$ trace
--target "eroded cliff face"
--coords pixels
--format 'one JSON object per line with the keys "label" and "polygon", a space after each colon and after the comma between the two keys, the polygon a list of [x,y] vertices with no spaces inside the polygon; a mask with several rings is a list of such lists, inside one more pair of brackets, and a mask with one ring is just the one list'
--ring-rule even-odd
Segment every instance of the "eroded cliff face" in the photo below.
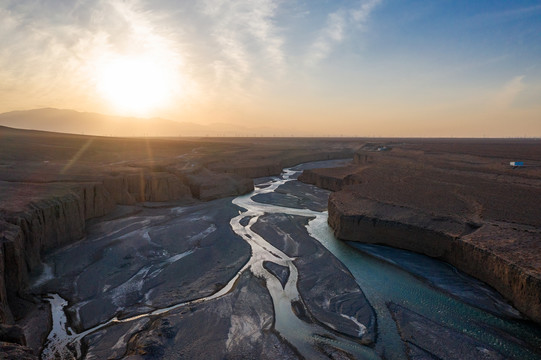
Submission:
{"label": "eroded cliff face", "polygon": [[360,181],[355,174],[350,174],[350,171],[354,171],[354,167],[349,166],[337,169],[336,168],[326,169],[314,169],[304,170],[302,174],[298,177],[299,181],[317,186],[324,189],[332,191],[338,191],[348,185],[360,184]]}
{"label": "eroded cliff face", "polygon": [[367,199],[355,197],[355,208],[347,208],[353,194],[340,192],[331,194],[328,205],[329,217],[328,221],[338,238],[345,240],[357,241],[361,240],[368,243],[382,244],[423,253],[433,257],[443,258],[453,251],[454,241],[464,229],[464,225],[453,219],[447,218],[433,218],[426,214],[405,207],[390,205]]}
{"label": "eroded cliff face", "polygon": [[535,253],[530,254],[522,252],[526,243],[538,240],[541,234],[536,229],[511,227],[506,225],[494,225],[486,224],[477,229],[474,225],[447,218],[434,218],[417,210],[405,208],[361,198],[352,199],[358,204],[351,209],[352,193],[339,192],[331,194],[329,201],[329,223],[338,239],[385,245],[421,253],[447,262],[468,274],[475,277],[492,286],[506,298],[510,300],[516,308],[536,322],[541,323],[541,278],[536,270],[528,267],[535,264],[526,258],[517,258],[516,254],[517,250],[526,257],[534,257]]}
{"label": "eroded cliff face", "polygon": [[538,265],[539,252],[536,251],[541,235],[538,229],[513,225],[495,224],[485,224],[476,231],[461,237],[456,248],[447,257],[447,261],[491,285],[506,298],[511,300],[516,308],[535,321],[541,324],[541,278]]}
{"label": "eroded cliff face", "polygon": [[[15,230],[15,233],[18,230],[15,226],[4,221],[0,221],[1,246],[0,247],[0,322],[5,324],[6,323],[10,324],[13,323],[13,316],[10,309],[7,296],[7,291],[6,280],[11,279],[6,276],[6,244],[9,246],[13,244],[12,242],[6,240],[6,238],[13,239],[17,234],[11,234],[8,232]],[[8,271],[10,270],[9,266],[13,265],[8,262],[7,267]]]}
{"label": "eroded cliff face", "polygon": [[505,161],[467,155],[458,155],[435,152],[429,155],[419,151],[394,150],[383,152],[360,151],[355,157],[355,165],[336,169],[317,169],[306,172],[298,179],[336,191],[329,198],[328,207],[329,215],[328,222],[339,239],[386,245],[420,253],[443,260],[494,287],[519,310],[534,321],[541,323],[541,236],[538,199],[541,194],[540,172],[534,168],[523,173],[513,172],[502,164],[508,165]]}
{"label": "eroded cliff face", "polygon": [[194,197],[203,201],[207,201],[215,199],[249,193],[254,189],[253,180],[234,174],[218,173],[211,171],[203,167],[197,167],[184,173],[184,179]]}
{"label": "eroded cliff face", "polygon": [[[184,184],[181,178],[169,173],[141,173],[112,176],[103,176],[101,181],[58,184],[2,184],[3,191],[14,193],[13,200],[1,209],[0,234],[0,322],[9,324],[24,315],[24,311],[17,306],[18,300],[28,286],[30,273],[41,267],[41,254],[84,237],[86,220],[108,214],[119,204],[132,204],[145,201],[169,201],[192,197],[189,187]],[[15,194],[22,187],[26,188],[22,194]],[[28,201],[16,201],[22,197]],[[27,194],[33,194],[33,198],[28,198]]]}
{"label": "eroded cliff face", "polygon": [[[0,237],[2,245],[2,250],[0,262],[4,264],[4,275],[3,279],[5,290],[1,288],[0,293],[5,294],[16,319],[21,315],[17,299],[28,285],[30,271],[40,267],[42,252],[76,239],[83,237],[85,220],[83,200],[68,189],[65,194],[35,201],[16,211],[7,213],[3,216],[4,220],[0,226]],[[6,323],[12,322],[14,318],[9,316],[10,310],[5,310],[8,317],[4,319]]]}

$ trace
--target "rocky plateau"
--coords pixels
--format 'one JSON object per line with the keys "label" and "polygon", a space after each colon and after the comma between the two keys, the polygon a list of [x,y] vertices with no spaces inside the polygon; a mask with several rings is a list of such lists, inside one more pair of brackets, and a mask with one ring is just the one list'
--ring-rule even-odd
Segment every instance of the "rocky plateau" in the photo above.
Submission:
{"label": "rocky plateau", "polygon": [[[339,239],[386,245],[416,252],[440,259],[492,286],[524,314],[537,323],[541,322],[541,174],[541,142],[537,140],[457,139],[411,139],[402,141],[385,141],[381,143],[368,143],[356,152],[352,164],[339,168],[306,170],[298,179],[334,191],[329,198],[329,223]],[[524,161],[525,167],[511,167],[510,161]]]}

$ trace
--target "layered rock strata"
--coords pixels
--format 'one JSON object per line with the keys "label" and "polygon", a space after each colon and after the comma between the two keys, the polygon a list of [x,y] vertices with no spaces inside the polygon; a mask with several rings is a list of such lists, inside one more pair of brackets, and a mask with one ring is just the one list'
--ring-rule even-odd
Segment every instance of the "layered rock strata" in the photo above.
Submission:
{"label": "layered rock strata", "polygon": [[11,309],[16,312],[15,318],[20,318],[23,314],[23,309],[17,309],[18,300],[28,285],[30,273],[40,267],[42,253],[84,237],[86,220],[104,215],[112,211],[117,204],[132,204],[138,201],[161,201],[179,199],[190,195],[189,189],[177,178],[169,174],[159,174],[145,177],[138,177],[131,175],[106,178],[101,182],[74,184],[30,184],[0,183],[3,194],[17,194],[17,199],[21,199],[20,191],[25,193],[22,201],[3,202],[1,210],[0,231],[0,270],[2,275],[0,281],[0,315],[2,323],[12,323],[14,319]]}
{"label": "layered rock strata", "polygon": [[[306,171],[298,179],[335,191],[329,198],[329,224],[340,239],[392,246],[428,255],[445,261],[492,286],[528,317],[537,322],[541,322],[541,215],[538,200],[541,196],[541,168],[533,167],[516,171],[511,168],[506,158],[488,156],[491,146],[498,155],[498,144],[487,143],[485,147],[468,143],[473,154],[465,154],[461,147],[456,154],[451,146],[443,143],[403,144],[389,151],[363,149],[356,154],[350,166],[334,169],[317,169]],[[532,147],[517,143],[509,156],[531,156]]]}
{"label": "layered rock strata", "polygon": [[[491,285],[514,304],[519,310],[535,321],[541,322],[541,279],[535,267],[537,259],[527,263],[517,255],[529,254],[534,258],[537,251],[541,234],[538,230],[530,228],[515,228],[505,225],[484,225],[476,230],[477,225],[463,223],[451,218],[434,217],[416,210],[366,199],[347,192],[339,192],[331,195],[329,202],[329,223],[339,239],[386,245],[417,252],[446,261],[463,271]],[[349,204],[353,202],[357,203],[354,209]]]}

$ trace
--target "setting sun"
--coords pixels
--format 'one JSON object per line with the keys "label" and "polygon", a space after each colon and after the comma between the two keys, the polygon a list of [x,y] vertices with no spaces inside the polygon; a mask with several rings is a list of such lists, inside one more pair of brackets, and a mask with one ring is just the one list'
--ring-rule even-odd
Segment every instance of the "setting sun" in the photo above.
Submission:
{"label": "setting sun", "polygon": [[124,56],[115,59],[104,64],[98,69],[97,86],[99,93],[118,111],[128,115],[147,115],[153,110],[165,106],[171,99],[179,84],[176,74],[167,65],[146,57],[132,57]]}

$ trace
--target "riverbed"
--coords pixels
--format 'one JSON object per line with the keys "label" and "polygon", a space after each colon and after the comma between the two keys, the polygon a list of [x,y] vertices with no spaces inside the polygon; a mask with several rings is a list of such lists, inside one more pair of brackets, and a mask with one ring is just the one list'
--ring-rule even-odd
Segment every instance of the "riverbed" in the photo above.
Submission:
{"label": "riverbed", "polygon": [[340,161],[313,163],[286,169],[280,177],[258,179],[253,194],[187,206],[145,204],[119,208],[116,212],[89,225],[86,239],[49,254],[44,260],[50,276],[38,279],[36,290],[46,294],[51,307],[53,324],[42,358],[171,358],[338,358],[395,359],[420,358],[460,359],[541,359],[541,329],[525,319],[492,289],[448,265],[420,255],[373,245],[349,244],[336,240],[327,224],[326,203],[329,192],[295,181],[301,170],[311,167],[336,166]]}

